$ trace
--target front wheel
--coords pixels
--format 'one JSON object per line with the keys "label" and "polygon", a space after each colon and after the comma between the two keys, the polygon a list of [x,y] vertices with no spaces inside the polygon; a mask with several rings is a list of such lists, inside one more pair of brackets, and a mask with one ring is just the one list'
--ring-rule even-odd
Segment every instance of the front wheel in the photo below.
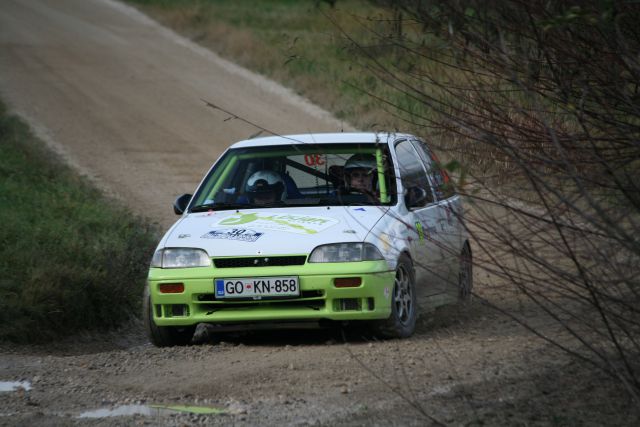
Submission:
{"label": "front wheel", "polygon": [[149,288],[146,285],[143,300],[143,321],[146,333],[151,343],[158,347],[182,346],[190,344],[196,327],[195,325],[182,327],[172,326],[157,326],[154,321],[153,316],[153,307],[151,303]]}
{"label": "front wheel", "polygon": [[411,261],[408,256],[403,254],[399,259],[396,269],[391,305],[391,314],[389,318],[378,322],[376,325],[376,330],[382,337],[389,338],[405,338],[411,336],[415,329],[417,314],[417,310],[415,284],[415,277]]}

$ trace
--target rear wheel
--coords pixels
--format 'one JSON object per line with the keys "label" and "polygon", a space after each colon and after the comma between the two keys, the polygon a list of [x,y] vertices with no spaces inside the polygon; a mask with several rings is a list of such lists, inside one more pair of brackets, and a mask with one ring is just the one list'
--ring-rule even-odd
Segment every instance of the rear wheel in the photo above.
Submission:
{"label": "rear wheel", "polygon": [[470,246],[468,242],[465,242],[459,258],[460,262],[459,270],[458,291],[458,297],[460,301],[469,301],[473,287],[472,255]]}
{"label": "rear wheel", "polygon": [[158,347],[178,346],[182,346],[190,344],[196,327],[195,325],[182,327],[172,326],[157,326],[153,319],[153,307],[151,301],[148,285],[145,289],[143,303],[143,321],[146,333],[151,343]]}
{"label": "rear wheel", "polygon": [[403,254],[399,259],[396,269],[394,285],[392,293],[391,310],[390,318],[377,322],[376,327],[378,334],[386,338],[405,338],[411,336],[415,329],[417,314],[417,309],[415,287],[415,277],[411,261],[408,256]]}

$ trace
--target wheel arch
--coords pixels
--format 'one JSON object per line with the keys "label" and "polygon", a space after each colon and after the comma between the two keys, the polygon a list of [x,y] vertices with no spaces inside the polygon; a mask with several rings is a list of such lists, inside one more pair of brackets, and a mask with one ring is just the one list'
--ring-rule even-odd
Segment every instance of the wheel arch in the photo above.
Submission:
{"label": "wheel arch", "polygon": [[406,255],[409,260],[411,264],[411,269],[414,276],[415,278],[415,263],[413,258],[410,252],[407,248],[403,248],[405,249],[401,250],[399,255],[396,261],[396,267],[398,262],[403,255]]}

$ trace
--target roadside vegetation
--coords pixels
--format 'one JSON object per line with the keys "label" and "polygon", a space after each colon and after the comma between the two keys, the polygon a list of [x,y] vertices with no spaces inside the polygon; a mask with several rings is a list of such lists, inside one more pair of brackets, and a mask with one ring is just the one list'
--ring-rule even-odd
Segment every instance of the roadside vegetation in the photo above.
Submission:
{"label": "roadside vegetation", "polygon": [[15,116],[9,114],[5,106],[0,105],[0,340],[27,343],[50,340],[81,331],[97,331],[115,328],[139,314],[143,288],[149,260],[158,235],[143,219],[136,218],[121,204],[108,198],[67,166],[31,133],[27,125]]}

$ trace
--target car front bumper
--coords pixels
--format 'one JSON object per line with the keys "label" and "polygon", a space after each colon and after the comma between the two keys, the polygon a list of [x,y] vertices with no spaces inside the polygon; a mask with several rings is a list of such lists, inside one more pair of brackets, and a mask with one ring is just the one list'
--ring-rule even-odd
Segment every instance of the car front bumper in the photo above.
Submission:
{"label": "car front bumper", "polygon": [[[170,269],[150,268],[148,279],[154,322],[159,326],[185,326],[200,323],[244,323],[280,321],[360,320],[387,319],[391,313],[391,299],[395,274],[390,270],[386,261],[364,261],[347,263],[308,263],[300,266],[233,268],[194,268]],[[279,276],[295,276],[299,277],[300,297],[291,298],[254,300],[215,300],[214,280],[224,278],[263,277],[275,277]],[[335,278],[361,277],[361,286],[337,289],[334,284]],[[160,284],[184,283],[184,293],[160,293]]]}

